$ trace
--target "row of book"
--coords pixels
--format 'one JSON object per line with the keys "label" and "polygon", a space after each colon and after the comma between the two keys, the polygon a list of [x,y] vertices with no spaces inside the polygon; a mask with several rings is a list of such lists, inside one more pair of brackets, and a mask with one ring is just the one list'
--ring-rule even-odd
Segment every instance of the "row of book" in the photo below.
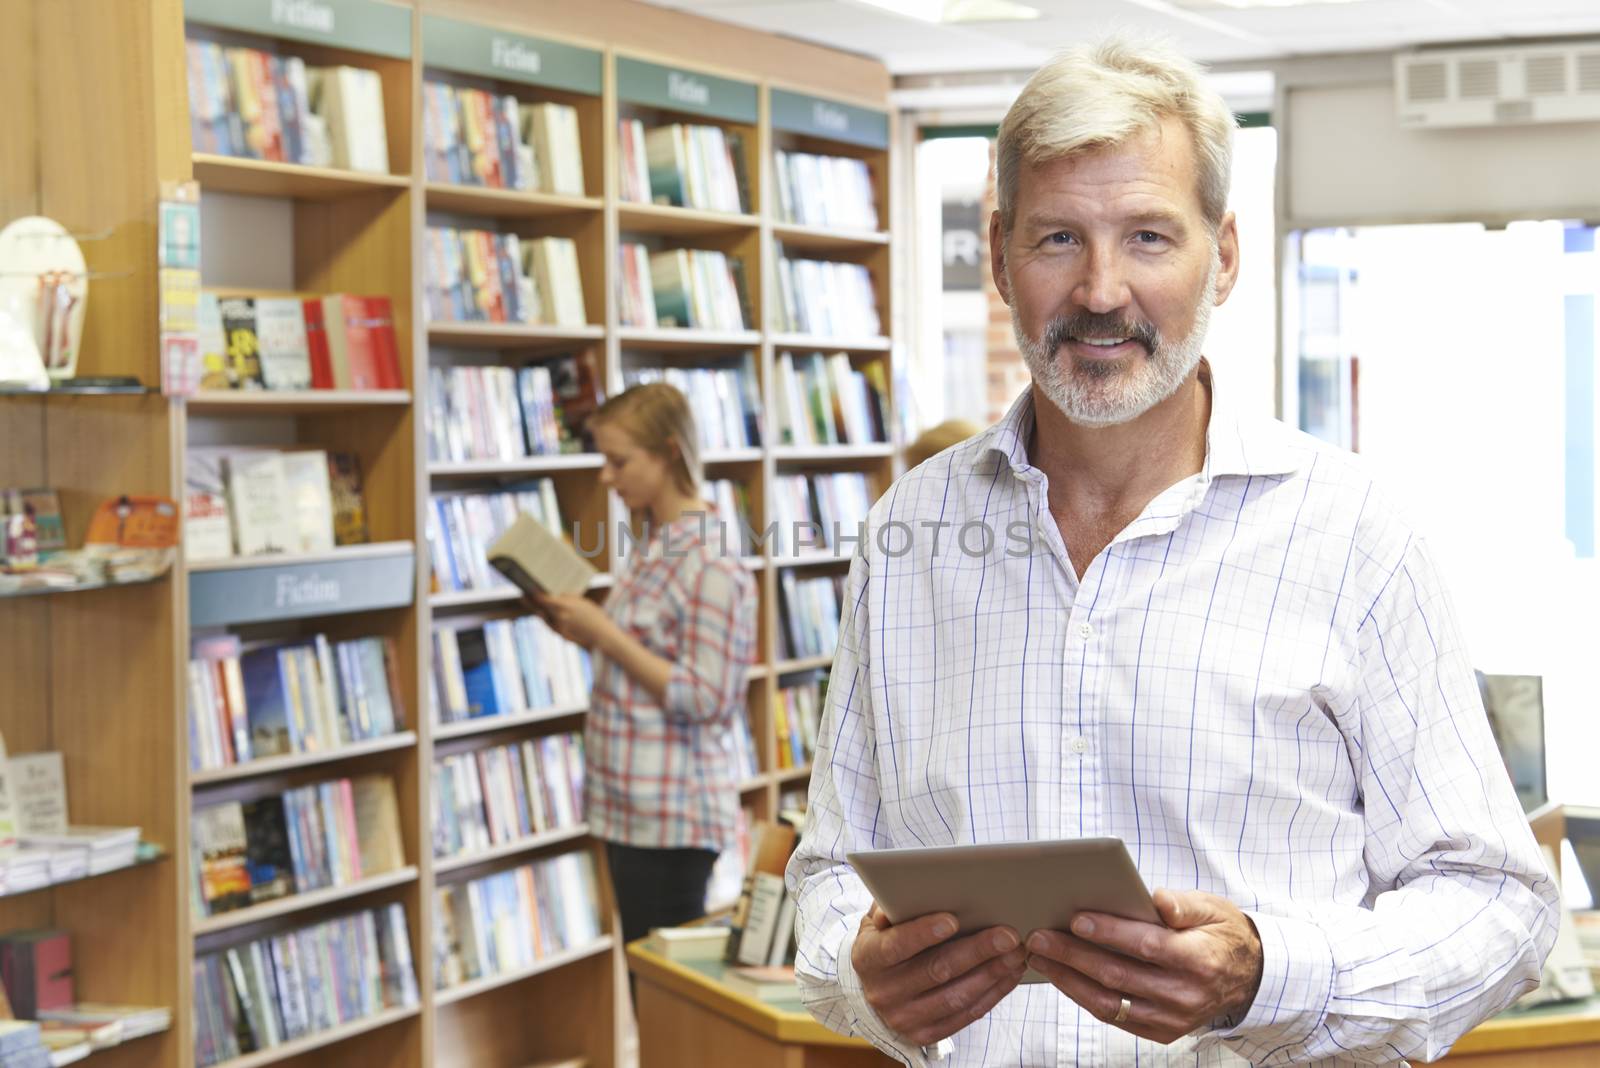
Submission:
{"label": "row of book", "polygon": [[439,592],[460,592],[516,588],[487,561],[487,550],[521,513],[529,514],[559,536],[564,536],[562,514],[552,479],[538,478],[511,486],[502,492],[486,493],[436,494],[430,499],[426,525],[434,587]]}
{"label": "row of book", "polygon": [[197,637],[188,666],[188,697],[190,768],[195,771],[227,767],[265,757],[327,751],[357,742],[387,736],[404,729],[405,717],[397,649],[391,638],[367,637],[333,642],[321,634],[293,641],[266,643],[245,648],[236,634]]}
{"label": "row of book", "polygon": [[753,353],[745,354],[693,368],[676,367],[630,366],[624,368],[624,384],[629,387],[660,381],[675,387],[688,401],[704,450],[720,450],[761,447],[762,443],[762,410],[760,384]]}
{"label": "row of book", "polygon": [[797,659],[832,655],[836,648],[839,630],[840,610],[843,599],[844,576],[827,576],[799,577],[793,569],[782,569],[779,574],[780,624],[778,631],[780,659]]}
{"label": "row of book", "polygon": [[854,550],[855,543],[840,537],[858,537],[873,500],[865,474],[860,472],[777,475],[772,485],[769,515],[775,526],[775,551],[781,555],[826,552],[845,555]]}
{"label": "row of book", "polygon": [[870,167],[861,159],[785,151],[775,150],[774,182],[778,196],[779,218],[790,224],[823,228],[877,231],[881,225]]}
{"label": "row of book", "polygon": [[240,446],[202,446],[187,450],[185,474],[184,549],[189,562],[276,553],[321,553],[337,547],[368,542],[361,464],[356,454],[315,450],[286,451]]}
{"label": "row of book", "polygon": [[757,747],[747,714],[742,709],[735,714],[733,727],[728,736],[727,743],[731,748],[734,770],[741,780],[750,780],[760,775],[760,762]]}
{"label": "row of book", "polygon": [[232,801],[197,807],[192,814],[193,885],[198,897],[198,915],[213,915],[288,896],[334,886],[345,886],[405,866],[394,781],[389,776],[375,774],[314,783],[246,802]]}
{"label": "row of book", "polygon": [[434,980],[438,989],[447,989],[462,983],[531,967],[556,953],[593,944],[600,936],[598,893],[592,858],[588,852],[570,852],[474,880],[440,887],[435,890]]}
{"label": "row of book", "polygon": [[551,367],[543,364],[519,368],[488,366],[429,367],[428,459],[435,462],[507,461],[578,451],[580,442],[564,418],[556,397]]}
{"label": "row of book", "polygon": [[442,757],[435,762],[433,773],[433,847],[436,858],[474,854],[554,830],[579,826],[584,820],[584,760],[581,734],[550,734],[520,742]]}
{"label": "row of book", "polygon": [[201,360],[201,390],[294,390],[317,389],[368,390],[405,388],[391,304],[389,297],[338,293],[312,298],[229,296],[201,292],[196,310],[196,331]]}
{"label": "row of book", "polygon": [[862,264],[785,256],[780,246],[777,261],[780,302],[779,329],[788,332],[834,337],[877,337],[883,332],[870,270]]}
{"label": "row of book", "polygon": [[477,322],[585,326],[588,321],[575,242],[571,238],[550,236],[523,238],[515,234],[429,225],[425,240],[426,306],[430,322]]}
{"label": "row of book", "polygon": [[587,702],[592,681],[592,668],[587,650],[558,636],[540,617],[530,616],[491,620],[475,626],[436,629],[433,636],[433,697],[437,723],[451,723],[562,706],[578,706]]}
{"label": "row of book", "polygon": [[415,1008],[420,1000],[403,905],[393,903],[197,957],[193,969],[196,1064],[202,1068],[257,1051],[265,1050],[391,1010]]}
{"label": "row of book", "polygon": [[524,102],[510,94],[497,94],[429,79],[423,84],[424,168],[428,181],[490,188],[580,196],[585,193],[577,109],[565,104]]}
{"label": "row of book", "polygon": [[747,211],[750,204],[742,134],[713,125],[671,124],[646,130],[641,120],[624,118],[619,121],[620,153],[619,189],[622,200],[635,203],[652,203],[709,211],[740,213]]}
{"label": "row of book", "polygon": [[780,444],[797,446],[854,445],[887,442],[889,429],[888,374],[884,361],[878,357],[864,362],[857,368],[843,352],[830,355],[780,352],[776,358],[773,397],[777,439]]}
{"label": "row of book", "polygon": [[744,260],[719,251],[691,249],[670,249],[652,253],[642,244],[623,242],[618,246],[621,320],[623,326],[651,328],[688,328],[731,332],[747,330],[749,301],[744,279]]}
{"label": "row of book", "polygon": [[798,681],[786,681],[775,691],[773,699],[774,728],[777,742],[777,764],[780,769],[799,768],[807,766],[815,749],[816,740],[826,696],[827,672],[817,672],[810,678]]}
{"label": "row of book", "polygon": [[751,512],[748,485],[728,479],[709,479],[702,484],[702,493],[712,508],[713,517],[725,526],[725,541],[716,544],[717,551],[738,554],[744,556],[755,555],[757,551],[753,535],[759,533],[755,529]]}
{"label": "row of book", "polygon": [[187,40],[187,68],[193,148],[197,152],[382,174],[390,171],[382,79],[374,70],[350,66],[310,67],[298,56],[283,56],[245,47],[225,47],[209,40]]}

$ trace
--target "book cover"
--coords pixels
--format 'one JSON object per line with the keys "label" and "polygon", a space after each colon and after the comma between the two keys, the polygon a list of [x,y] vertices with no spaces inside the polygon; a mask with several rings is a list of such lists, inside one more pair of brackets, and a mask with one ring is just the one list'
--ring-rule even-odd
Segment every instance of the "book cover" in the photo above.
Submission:
{"label": "book cover", "polygon": [[333,368],[325,322],[324,307],[321,301],[316,299],[302,300],[302,314],[305,327],[311,389],[334,389]]}
{"label": "book cover", "polygon": [[68,801],[63,757],[59,751],[44,751],[11,756],[8,762],[8,785],[14,809],[18,835],[62,834],[68,827]]}
{"label": "book cover", "polygon": [[194,448],[187,451],[185,467],[184,534],[183,542],[185,555],[190,562],[227,558],[233,555],[233,540],[224,469],[226,450],[215,448]]}
{"label": "book cover", "polygon": [[352,780],[354,814],[362,871],[369,875],[392,871],[405,866],[405,855],[400,833],[398,804],[393,779],[385,775],[366,775]]}
{"label": "book cover", "polygon": [[257,903],[292,895],[296,889],[283,800],[281,796],[272,796],[244,803],[242,809],[246,840],[245,862],[248,876],[250,902]]}
{"label": "book cover", "polygon": [[300,390],[310,388],[311,372],[308,338],[301,300],[290,298],[255,298],[256,331],[262,378],[267,388],[275,390]]}
{"label": "book cover", "polygon": [[370,539],[365,509],[362,468],[359,457],[355,453],[331,452],[328,456],[328,470],[334,522],[334,540],[336,545],[366,544]]}
{"label": "book cover", "polygon": [[334,530],[334,515],[328,457],[323,451],[285,452],[282,457],[286,490],[291,507],[296,538],[292,548],[299,553],[317,553],[331,551],[335,545]]}
{"label": "book cover", "polygon": [[203,899],[209,915],[246,906],[251,903],[251,886],[248,863],[248,841],[242,805],[236,801],[196,808],[192,816],[194,838],[200,858]]}
{"label": "book cover", "polygon": [[298,543],[281,454],[270,450],[233,450],[226,455],[224,464],[227,480],[229,512],[233,527],[234,541],[240,556],[288,552]]}
{"label": "book cover", "polygon": [[[260,361],[260,349],[254,300],[244,297],[218,299],[218,309],[222,326],[224,349],[224,372],[229,389],[253,389],[266,388]],[[204,342],[205,336],[203,332],[200,339]],[[201,386],[205,386],[204,373]]]}
{"label": "book cover", "polygon": [[595,569],[559,536],[543,523],[525,514],[521,514],[490,547],[487,554],[489,563],[526,592],[543,592],[557,594],[576,594],[585,591],[596,574]]}

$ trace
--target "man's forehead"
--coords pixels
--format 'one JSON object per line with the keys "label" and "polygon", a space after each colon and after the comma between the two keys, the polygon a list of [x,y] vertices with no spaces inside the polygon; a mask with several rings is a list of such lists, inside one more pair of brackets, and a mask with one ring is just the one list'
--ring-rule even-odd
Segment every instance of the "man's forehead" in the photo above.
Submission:
{"label": "man's forehead", "polygon": [[1197,159],[1187,129],[1174,121],[1159,128],[1148,128],[1119,143],[1092,148],[1058,158],[1023,163],[1019,173],[1018,214],[1026,220],[1038,211],[1052,211],[1051,203],[1035,205],[1029,201],[1059,202],[1066,198],[1118,209],[1119,214],[1183,213],[1200,211]]}

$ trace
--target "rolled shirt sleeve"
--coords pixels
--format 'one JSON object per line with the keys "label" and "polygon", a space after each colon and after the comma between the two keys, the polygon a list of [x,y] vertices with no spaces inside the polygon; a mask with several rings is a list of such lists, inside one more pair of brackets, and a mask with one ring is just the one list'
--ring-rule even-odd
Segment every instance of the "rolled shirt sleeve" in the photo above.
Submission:
{"label": "rolled shirt sleeve", "polygon": [[756,599],[753,580],[736,560],[706,559],[688,582],[681,613],[683,657],[674,664],[666,689],[665,709],[667,714],[698,723],[711,722],[740,703],[753,655],[756,630]]}

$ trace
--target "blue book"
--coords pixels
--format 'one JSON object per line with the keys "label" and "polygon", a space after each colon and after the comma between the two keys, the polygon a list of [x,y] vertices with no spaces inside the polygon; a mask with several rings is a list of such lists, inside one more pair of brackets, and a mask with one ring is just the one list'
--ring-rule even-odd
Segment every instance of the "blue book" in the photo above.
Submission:
{"label": "blue book", "polygon": [[277,647],[266,647],[243,653],[239,658],[251,741],[251,752],[256,758],[300,752],[300,743],[289,704],[288,689]]}

